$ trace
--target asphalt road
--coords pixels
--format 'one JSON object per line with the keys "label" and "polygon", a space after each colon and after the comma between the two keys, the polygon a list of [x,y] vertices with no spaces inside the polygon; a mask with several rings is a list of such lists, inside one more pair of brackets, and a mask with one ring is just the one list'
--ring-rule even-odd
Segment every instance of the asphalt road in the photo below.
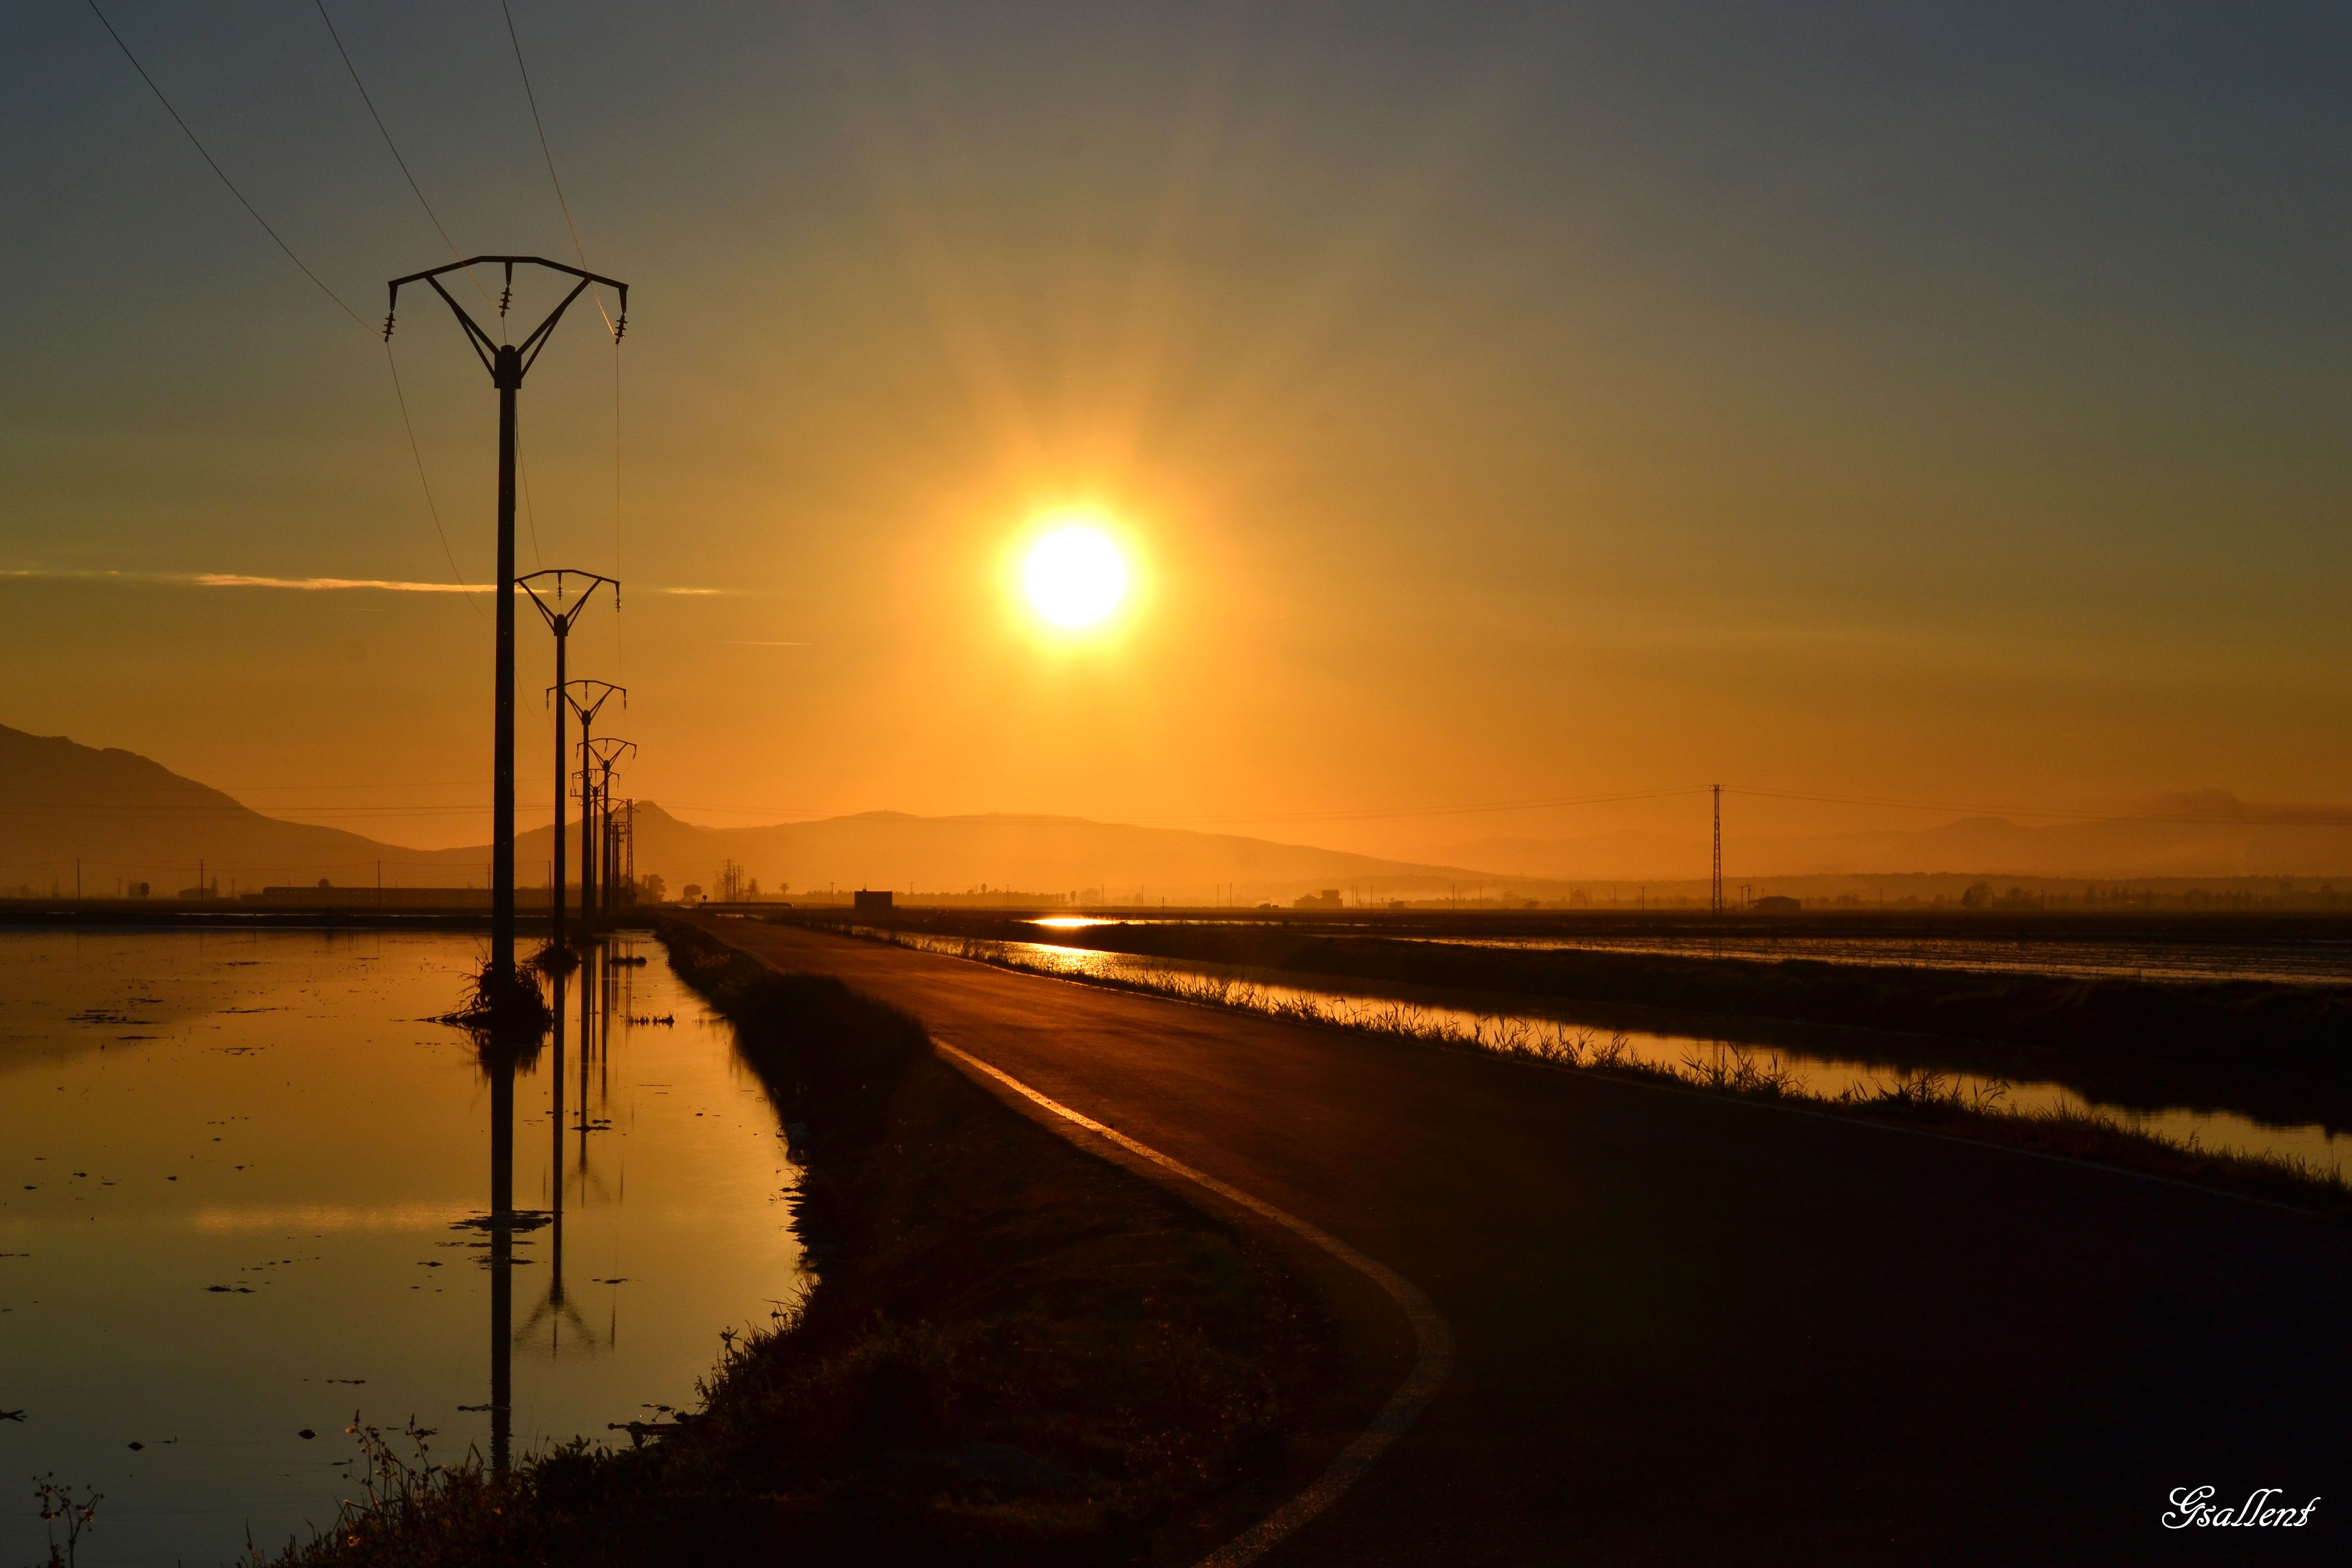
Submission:
{"label": "asphalt road", "polygon": [[[713,920],[712,931],[782,969],[832,973],[920,1017],[938,1037],[1130,1137],[1325,1228],[1411,1279],[1446,1314],[1456,1340],[1453,1379],[1361,1485],[1269,1555],[1268,1564],[2352,1562],[2352,1227],[2120,1174],[1781,1110],[1269,1022],[782,927]],[[1356,1403],[1367,1417],[1406,1366],[1411,1341],[1386,1300],[1327,1279]],[[2267,1486],[2286,1504],[2322,1499],[2305,1528],[2164,1529],[2170,1491],[2204,1484],[2224,1503]]]}

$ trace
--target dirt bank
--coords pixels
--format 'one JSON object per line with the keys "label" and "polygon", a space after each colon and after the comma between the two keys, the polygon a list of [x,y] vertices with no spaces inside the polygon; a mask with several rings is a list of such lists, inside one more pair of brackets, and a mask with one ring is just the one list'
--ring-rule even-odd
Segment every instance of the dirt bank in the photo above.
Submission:
{"label": "dirt bank", "polygon": [[289,1564],[797,1563],[1086,1563],[1151,1560],[1186,1512],[1281,1462],[1281,1434],[1327,1376],[1326,1329],[1304,1294],[1249,1240],[1144,1180],[1076,1150],[1003,1107],[935,1058],[919,1025],[829,978],[777,973],[685,924],[662,931],[680,973],[732,1020],[806,1171],[795,1208],[819,1282],[770,1332],[727,1349],[699,1411],[615,1454],[579,1446],[541,1458],[503,1480],[467,1466],[420,1477],[383,1455],[384,1501],[278,1561]]}

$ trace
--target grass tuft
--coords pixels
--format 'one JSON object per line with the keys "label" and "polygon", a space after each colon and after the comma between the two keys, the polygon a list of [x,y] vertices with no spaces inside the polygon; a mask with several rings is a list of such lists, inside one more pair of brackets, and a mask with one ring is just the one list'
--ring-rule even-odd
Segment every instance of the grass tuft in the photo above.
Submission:
{"label": "grass tuft", "polygon": [[521,1037],[535,1038],[553,1025],[554,1017],[539,985],[520,970],[503,967],[488,961],[467,983],[458,1007],[438,1020],[456,1026],[504,1037]]}
{"label": "grass tuft", "polygon": [[2291,1155],[2208,1149],[2192,1137],[2174,1137],[2095,1108],[2023,1109],[2009,1106],[2006,1082],[1967,1084],[1957,1075],[1931,1070],[1904,1072],[1875,1085],[1827,1096],[1810,1095],[1782,1055],[1724,1044],[1668,1065],[1636,1058],[1628,1034],[1502,1014],[1475,1016],[1467,1022],[1409,1004],[1285,992],[1234,978],[1170,971],[1104,977],[1026,961],[1015,944],[979,937],[943,938],[891,931],[876,939],[1029,973],[1242,1011],[1285,1022],[1345,1029],[1423,1047],[1484,1053],[1568,1069],[1615,1075],[1744,1098],[1783,1101],[1826,1113],[1906,1123],[1975,1141],[2203,1185],[2310,1211],[2352,1215],[2352,1182],[2342,1170]]}
{"label": "grass tuft", "polygon": [[1277,1457],[1279,1435],[1327,1373],[1328,1330],[1296,1286],[1234,1231],[1133,1173],[1081,1152],[1001,1104],[935,1057],[919,1023],[826,977],[776,973],[683,921],[663,930],[675,969],[735,1025],[739,1048],[767,1090],[803,1167],[793,1215],[816,1283],[748,1331],[724,1331],[696,1406],[666,1422],[631,1426],[625,1447],[572,1444],[491,1474],[477,1455],[438,1465],[416,1428],[391,1437],[354,1419],[369,1481],[331,1528],[248,1568],[470,1568],[524,1563],[596,1568],[692,1563],[1105,1564],[1149,1559],[1165,1522]]}

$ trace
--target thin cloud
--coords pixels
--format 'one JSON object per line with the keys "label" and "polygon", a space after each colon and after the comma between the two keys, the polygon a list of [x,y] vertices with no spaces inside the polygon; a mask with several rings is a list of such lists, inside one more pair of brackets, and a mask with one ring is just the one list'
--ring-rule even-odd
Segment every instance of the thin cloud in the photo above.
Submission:
{"label": "thin cloud", "polygon": [[304,591],[370,590],[378,592],[465,594],[489,592],[490,584],[480,584],[331,577],[293,578],[228,573],[146,573],[103,570],[0,568],[0,578],[85,581],[212,588],[261,588]]}
{"label": "thin cloud", "polygon": [[184,580],[204,587],[250,587],[305,591],[368,590],[404,593],[478,593],[489,591],[490,585],[322,577],[282,578],[227,574],[201,574]]}
{"label": "thin cloud", "polygon": [[[491,592],[494,584],[316,576],[287,577],[230,573],[152,573],[79,569],[0,568],[0,579],[17,579],[100,582],[207,588],[253,588],[310,592],[362,591],[425,594],[479,594]],[[677,595],[714,596],[742,592],[710,588],[655,586],[631,592]]]}

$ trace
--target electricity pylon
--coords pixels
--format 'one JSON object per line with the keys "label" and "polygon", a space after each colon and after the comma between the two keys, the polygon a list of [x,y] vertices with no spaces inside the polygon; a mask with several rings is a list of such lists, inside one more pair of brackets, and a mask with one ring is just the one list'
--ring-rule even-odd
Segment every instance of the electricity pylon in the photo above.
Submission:
{"label": "electricity pylon", "polygon": [[593,799],[593,777],[590,763],[593,722],[599,710],[612,696],[620,695],[625,710],[628,704],[626,689],[600,679],[572,680],[559,689],[564,701],[582,723],[581,768],[583,804],[580,846],[582,889],[581,910],[583,935],[594,928],[593,891],[595,880],[594,865],[590,850]]}
{"label": "electricity pylon", "polygon": [[[548,569],[518,578],[554,635],[556,649],[554,692],[562,693],[567,686],[566,665],[568,633],[600,585],[610,584],[617,610],[621,590],[618,581],[574,569]],[[564,805],[569,763],[565,729],[568,699],[555,702],[555,753],[551,887],[551,952],[561,955],[565,944],[565,885]],[[567,577],[585,579],[586,584],[568,609],[563,607]],[[539,584],[551,578],[552,586],[544,595]],[[556,607],[550,607],[548,595],[552,596]]]}
{"label": "electricity pylon", "polygon": [[[611,784],[614,769],[620,761],[638,751],[634,742],[614,737],[601,737],[591,750],[600,769],[597,791],[604,816],[599,842],[600,855],[608,855],[611,842]],[[612,902],[610,868],[600,859],[600,895],[605,906]]]}
{"label": "electricity pylon", "polygon": [[1713,785],[1712,879],[1711,883],[1711,911],[1718,914],[1726,911],[1723,884],[1721,847],[1721,785]]}
{"label": "electricity pylon", "polygon": [[[516,474],[516,397],[524,378],[570,304],[593,282],[615,289],[621,310],[613,331],[616,342],[626,326],[626,284],[557,262],[530,256],[480,256],[391,280],[384,338],[392,336],[400,287],[415,281],[426,281],[452,310],[499,391],[498,537],[497,542],[491,972],[501,984],[515,983],[514,748],[514,506]],[[502,318],[511,300],[513,269],[517,264],[537,266],[574,277],[579,281],[520,343],[496,342],[438,281],[442,274],[488,263],[503,265],[506,282],[499,306]]]}

